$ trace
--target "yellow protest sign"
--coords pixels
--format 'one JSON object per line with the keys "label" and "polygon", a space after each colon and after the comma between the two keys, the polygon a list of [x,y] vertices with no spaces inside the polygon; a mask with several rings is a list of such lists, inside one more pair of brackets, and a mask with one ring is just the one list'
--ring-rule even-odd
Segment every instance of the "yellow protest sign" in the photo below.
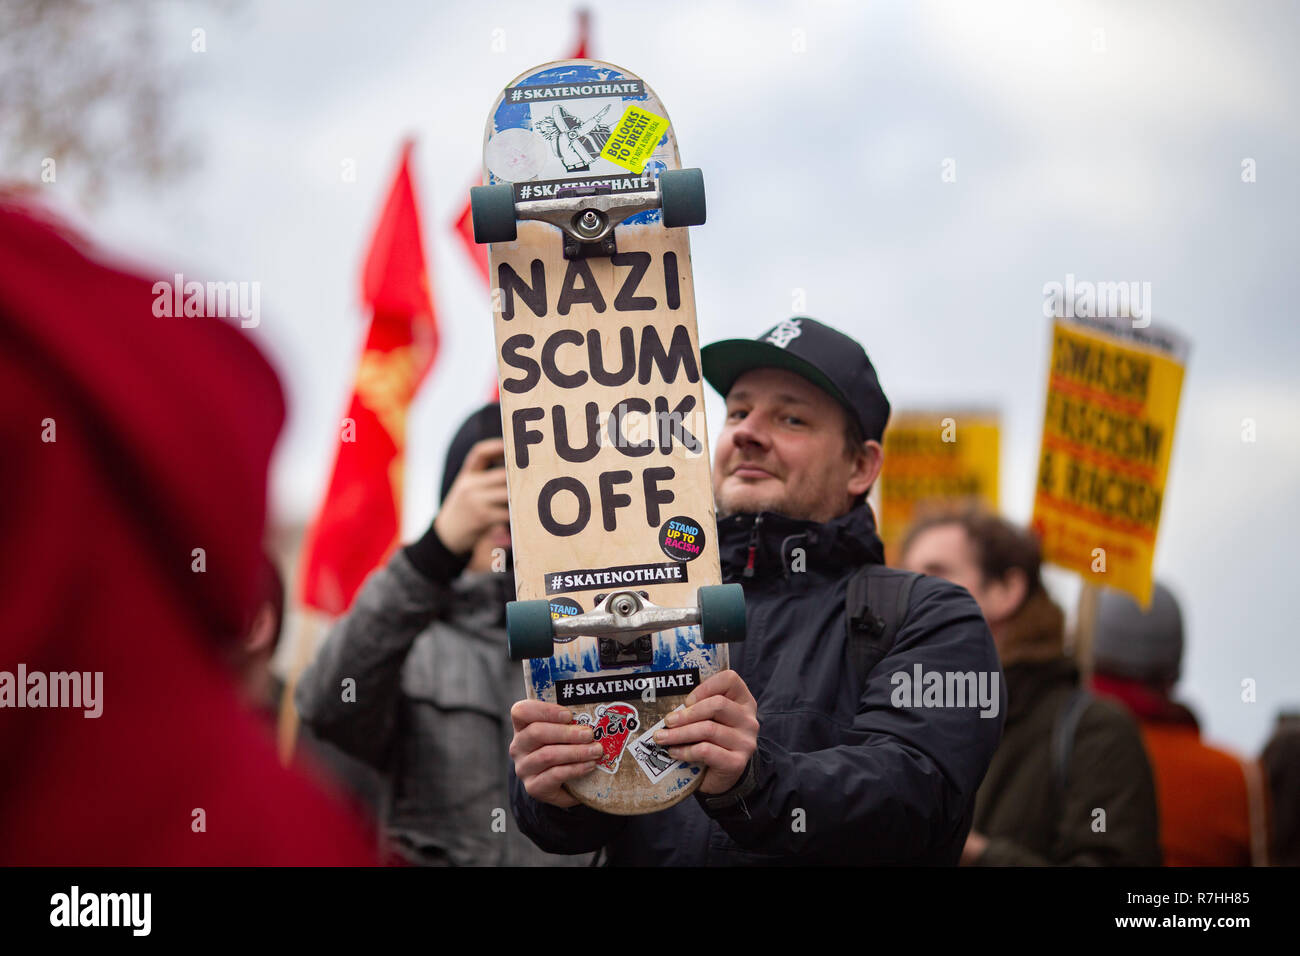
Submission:
{"label": "yellow protest sign", "polygon": [[1059,319],[1055,321],[1032,526],[1042,538],[1044,559],[1082,574],[1086,583],[1122,589],[1146,606],[1150,601],[1154,547],[1163,501],[1187,349],[1186,340],[1167,330],[1134,327],[1129,319]]}
{"label": "yellow protest sign", "polygon": [[996,412],[984,409],[951,410],[945,411],[906,411],[893,414],[884,437],[884,460],[880,483],[880,533],[891,558],[912,522],[936,510],[977,503],[995,512],[999,504],[999,418]]}

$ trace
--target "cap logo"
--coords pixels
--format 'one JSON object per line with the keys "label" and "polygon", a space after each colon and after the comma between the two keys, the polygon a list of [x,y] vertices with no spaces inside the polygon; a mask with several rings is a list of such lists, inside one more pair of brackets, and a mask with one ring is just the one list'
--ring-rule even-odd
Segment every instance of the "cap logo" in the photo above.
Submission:
{"label": "cap logo", "polygon": [[789,319],[782,322],[763,340],[780,348],[786,348],[790,342],[801,334],[801,330],[798,319]]}

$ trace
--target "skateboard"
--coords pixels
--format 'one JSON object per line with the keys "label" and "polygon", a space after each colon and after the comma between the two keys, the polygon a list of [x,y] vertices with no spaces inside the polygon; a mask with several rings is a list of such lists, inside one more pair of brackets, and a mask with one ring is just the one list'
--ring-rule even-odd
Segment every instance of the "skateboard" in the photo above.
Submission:
{"label": "skateboard", "polygon": [[471,191],[475,241],[488,244],[517,599],[506,607],[510,657],[522,661],[527,696],[568,706],[577,722],[591,726],[605,750],[595,770],[565,785],[579,802],[611,814],[647,813],[671,807],[697,789],[704,768],[672,759],[653,734],[699,683],[728,666],[728,642],[744,639],[745,613],[742,588],[721,583],[687,227],[706,221],[702,173],[680,167],[675,134],[661,102],[640,77],[608,63],[568,59],[539,66],[515,78],[495,101],[484,134],[483,185]]}

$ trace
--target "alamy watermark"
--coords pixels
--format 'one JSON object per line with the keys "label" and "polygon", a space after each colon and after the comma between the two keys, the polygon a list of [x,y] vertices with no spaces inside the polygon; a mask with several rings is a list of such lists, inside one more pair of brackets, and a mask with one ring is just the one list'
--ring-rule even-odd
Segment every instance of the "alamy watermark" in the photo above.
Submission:
{"label": "alamy watermark", "polygon": [[913,665],[912,671],[897,671],[890,677],[895,689],[891,693],[891,703],[895,708],[930,707],[954,708],[979,707],[981,718],[995,718],[1000,710],[1000,673],[996,671],[926,671],[919,662]]}
{"label": "alamy watermark", "polygon": [[1150,325],[1152,314],[1152,291],[1150,281],[1093,282],[1086,280],[1077,280],[1073,273],[1067,273],[1064,283],[1054,281],[1045,283],[1042,289],[1044,297],[1043,314],[1048,318],[1132,318],[1133,328],[1145,328]]}
{"label": "alamy watermark", "polygon": [[54,927],[119,927],[130,928],[134,936],[149,936],[151,931],[151,892],[109,893],[82,892],[78,885],[72,885],[68,893],[56,893],[51,896],[50,925]]}
{"label": "alamy watermark", "polygon": [[103,711],[103,672],[54,672],[28,671],[25,664],[19,663],[16,672],[0,671],[0,708],[82,708],[85,718],[99,718]]}
{"label": "alamy watermark", "polygon": [[182,273],[176,273],[171,280],[158,280],[151,289],[155,297],[152,310],[155,317],[202,317],[239,318],[241,328],[256,328],[260,323],[260,281],[201,282],[193,280],[186,282]]}

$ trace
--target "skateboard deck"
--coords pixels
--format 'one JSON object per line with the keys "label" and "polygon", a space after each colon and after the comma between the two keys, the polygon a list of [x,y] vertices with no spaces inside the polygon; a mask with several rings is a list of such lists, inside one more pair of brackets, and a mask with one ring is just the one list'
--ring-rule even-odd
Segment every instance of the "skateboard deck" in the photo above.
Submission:
{"label": "skateboard deck", "polygon": [[[564,619],[594,611],[636,612],[637,596],[651,609],[696,607],[698,588],[721,584],[687,227],[667,228],[668,198],[654,209],[661,175],[680,169],[676,138],[663,105],[642,79],[623,69],[597,61],[567,59],[531,69],[510,82],[492,108],[485,131],[483,181],[518,218],[515,240],[489,242],[489,255],[517,598],[547,612],[556,632],[543,643],[550,655],[523,660],[527,697],[565,704],[578,722],[591,725],[606,750],[594,771],[565,785],[580,802],[611,814],[645,813],[673,806],[697,788],[703,768],[671,759],[652,734],[698,683],[729,666],[726,643],[706,644],[696,623],[621,638],[558,632]],[[583,244],[556,224],[589,206],[591,224],[618,206],[636,209],[601,239]],[[526,220],[530,202],[551,206]],[[474,196],[476,229],[481,198]],[[608,603],[623,594],[620,610]]]}

